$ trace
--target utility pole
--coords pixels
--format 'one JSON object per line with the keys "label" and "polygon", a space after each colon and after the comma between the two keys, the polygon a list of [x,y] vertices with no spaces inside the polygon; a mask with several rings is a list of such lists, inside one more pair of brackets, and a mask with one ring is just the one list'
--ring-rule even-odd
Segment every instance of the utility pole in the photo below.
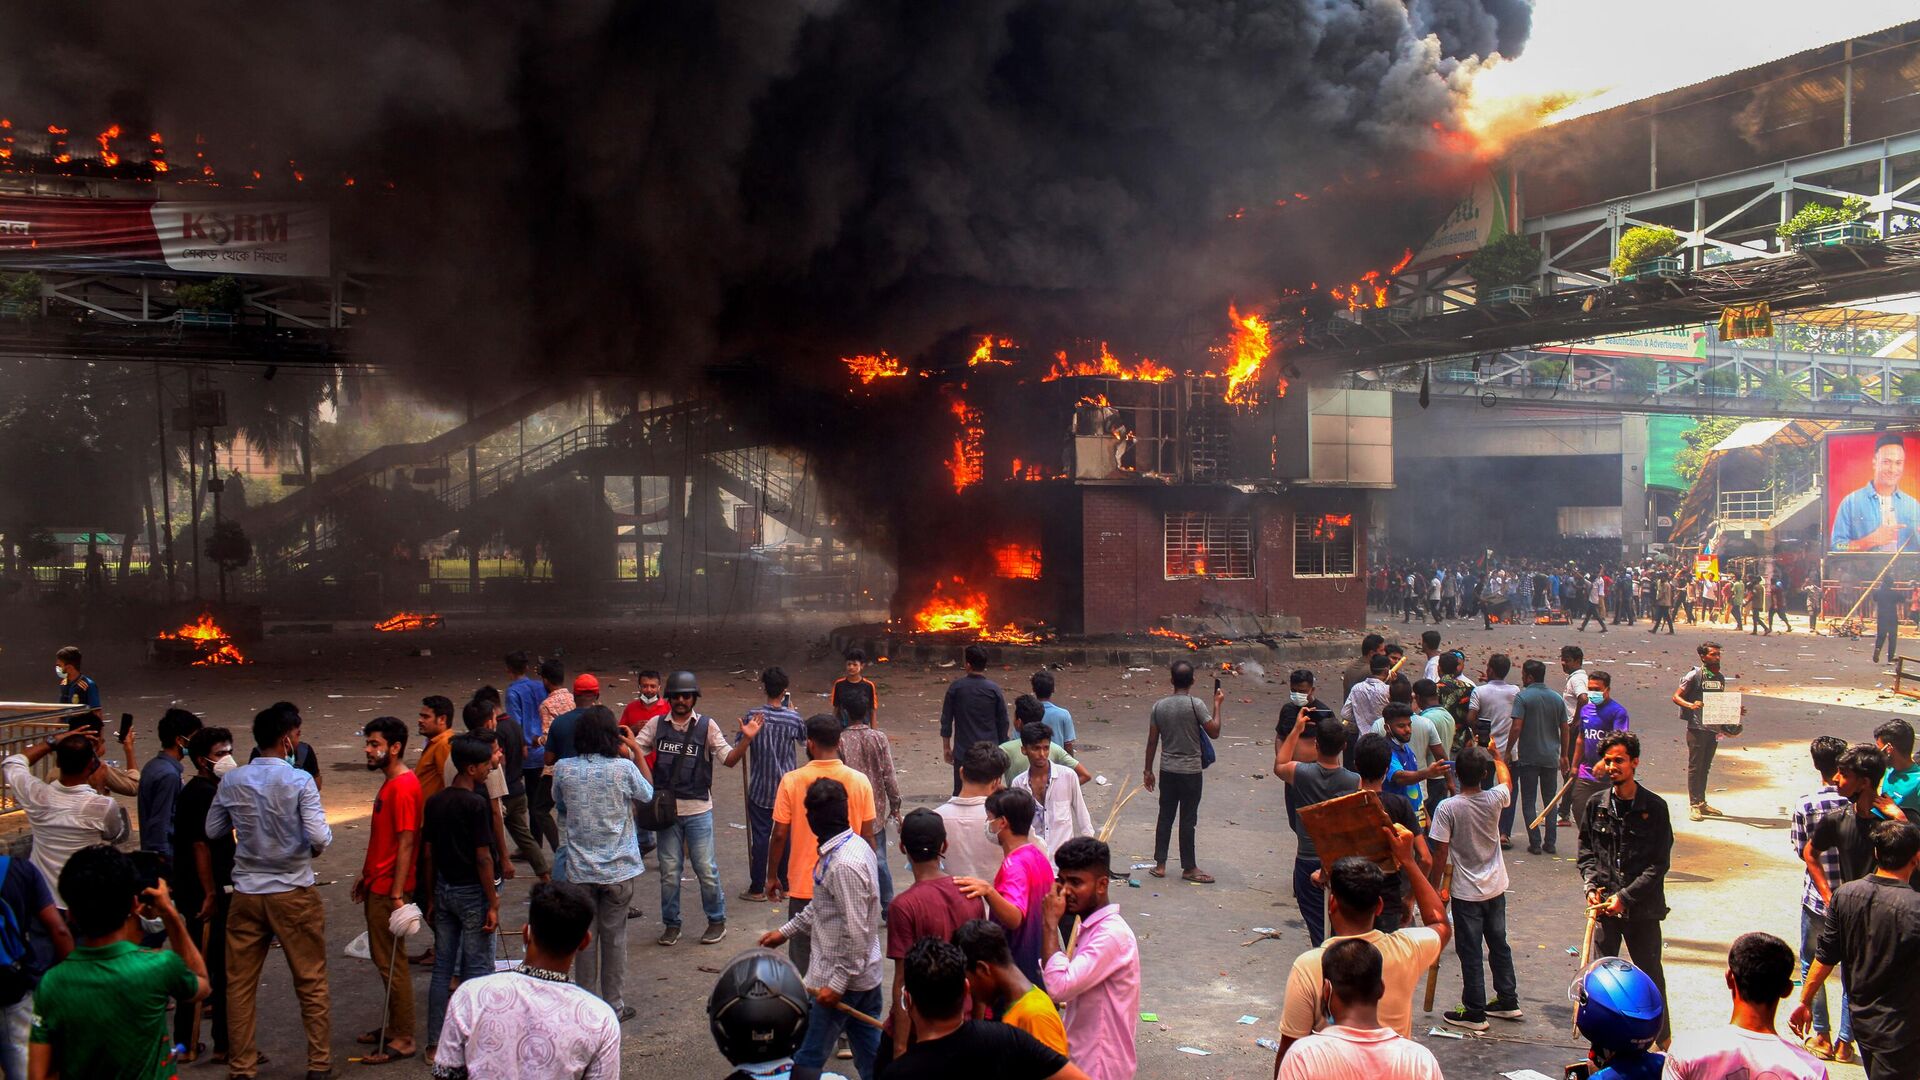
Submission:
{"label": "utility pole", "polygon": [[[480,497],[477,468],[477,446],[470,434],[467,447],[467,481],[469,518],[478,522],[472,511]],[[479,544],[471,539],[467,545],[469,576],[469,603],[477,601],[481,593]],[[475,417],[473,395],[470,389],[466,397],[466,421],[471,424]]]}
{"label": "utility pole", "polygon": [[[217,537],[221,522],[221,509],[224,480],[217,475],[217,457],[214,430],[211,426],[207,428],[208,478],[208,488],[212,496],[214,533]],[[223,606],[227,603],[227,570],[224,561],[216,561],[220,601]]]}
{"label": "utility pole", "polygon": [[[171,463],[166,441],[167,421],[164,397],[164,387],[160,367],[156,363],[154,370],[156,393],[156,408],[159,451],[161,507],[164,525],[164,555],[168,603],[173,602],[176,597],[176,568],[173,541],[174,537],[171,513],[169,476]],[[152,556],[159,559],[161,552],[155,551]]]}

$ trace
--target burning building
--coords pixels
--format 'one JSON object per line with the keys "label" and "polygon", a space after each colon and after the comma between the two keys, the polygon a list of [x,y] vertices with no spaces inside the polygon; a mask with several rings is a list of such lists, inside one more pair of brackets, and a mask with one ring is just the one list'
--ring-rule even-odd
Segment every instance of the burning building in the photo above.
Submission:
{"label": "burning building", "polygon": [[1336,389],[1288,393],[1261,317],[1235,311],[1226,341],[1195,357],[1194,372],[1155,359],[1121,359],[1104,343],[1087,349],[1088,357],[1056,354],[1046,366],[1017,362],[985,370],[976,365],[948,386],[950,510],[899,543],[896,624],[926,633],[963,632],[990,640],[1019,641],[1051,633],[1094,635],[1144,632],[1171,616],[1225,611],[1254,614],[1279,626],[1358,626],[1364,620],[1363,593],[1354,583],[1366,560],[1363,540],[1368,490],[1392,486],[1390,410],[1384,394]]}

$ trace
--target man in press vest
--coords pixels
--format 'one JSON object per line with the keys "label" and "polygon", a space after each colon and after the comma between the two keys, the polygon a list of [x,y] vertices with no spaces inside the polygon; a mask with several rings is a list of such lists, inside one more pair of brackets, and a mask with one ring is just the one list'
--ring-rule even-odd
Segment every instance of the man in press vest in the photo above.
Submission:
{"label": "man in press vest", "polygon": [[658,792],[675,797],[678,820],[657,832],[663,930],[657,942],[664,947],[677,943],[680,935],[680,878],[684,862],[691,857],[708,925],[700,943],[711,945],[722,941],[726,931],[725,899],[718,873],[713,827],[711,788],[714,764],[717,759],[732,767],[739,761],[719,725],[695,710],[700,692],[694,672],[680,670],[669,675],[665,689],[669,713],[646,721],[637,738],[641,756],[651,751],[657,755],[651,779]]}

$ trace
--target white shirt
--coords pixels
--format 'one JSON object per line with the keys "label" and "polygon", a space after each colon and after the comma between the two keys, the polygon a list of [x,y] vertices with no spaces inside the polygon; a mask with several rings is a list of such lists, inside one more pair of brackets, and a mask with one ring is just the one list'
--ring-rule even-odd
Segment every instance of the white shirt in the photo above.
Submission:
{"label": "white shirt", "polygon": [[1281,1065],[1277,1080],[1444,1080],[1443,1074],[1431,1050],[1386,1028],[1360,1029],[1336,1025],[1294,1043]]}
{"label": "white shirt", "polygon": [[620,1027],[612,1007],[589,992],[549,973],[530,974],[524,969],[468,979],[453,992],[437,1046],[436,1073],[464,1066],[469,1080],[618,1080],[620,1073]]}
{"label": "white shirt", "polygon": [[956,796],[934,810],[945,819],[947,843],[943,864],[948,874],[955,877],[975,877],[990,881],[994,879],[1004,855],[997,841],[986,836],[985,796],[962,797]]}
{"label": "white shirt", "polygon": [[1752,1031],[1729,1024],[1719,1028],[1685,1033],[1675,1037],[1662,1074],[1663,1080],[1735,1080],[1740,1077],[1755,1080],[1827,1080],[1829,1074],[1825,1066],[1809,1052],[1775,1034]]}
{"label": "white shirt", "polygon": [[[1049,780],[1043,803],[1038,806],[1030,835],[1050,854],[1071,838],[1095,835],[1078,777],[1072,769],[1057,763],[1050,763]],[[1031,769],[1015,777],[1012,787],[1031,792]]]}
{"label": "white shirt", "polygon": [[1580,706],[1586,703],[1586,695],[1589,688],[1587,675],[1583,667],[1569,674],[1566,680],[1564,694],[1570,717],[1577,717]]}
{"label": "white shirt", "polygon": [[1423,678],[1437,683],[1439,679],[1439,662],[1441,654],[1437,653],[1427,658],[1423,672]]}
{"label": "white shirt", "polygon": [[1496,747],[1505,752],[1512,725],[1512,704],[1520,689],[1503,678],[1490,681],[1475,688],[1472,693],[1469,702],[1471,710],[1477,710],[1479,720],[1491,725],[1492,736]]}
{"label": "white shirt", "polygon": [[[707,717],[707,747],[712,757],[713,773],[718,774],[726,756],[733,749],[721,729],[721,724],[712,717]],[[636,741],[642,754],[651,751],[658,736],[659,725],[664,721],[680,732],[691,727],[696,717],[690,716],[686,725],[675,724],[669,714],[649,719],[636,735]],[[711,791],[708,799],[703,800],[680,798],[676,803],[678,815],[685,817],[710,812],[712,808]]]}
{"label": "white shirt", "polygon": [[1452,897],[1472,901],[1485,901],[1506,893],[1510,879],[1499,846],[1499,812],[1511,803],[1511,793],[1506,785],[1496,785],[1472,794],[1464,794],[1442,800],[1435,808],[1429,831],[1430,840],[1448,843],[1453,866]]}
{"label": "white shirt", "polygon": [[59,892],[59,873],[71,855],[83,848],[103,843],[116,844],[128,837],[130,830],[125,810],[111,798],[88,786],[70,787],[58,782],[48,783],[33,776],[24,754],[13,754],[0,763],[10,795],[25,812],[33,839],[30,861],[47,881],[58,907],[67,908]]}

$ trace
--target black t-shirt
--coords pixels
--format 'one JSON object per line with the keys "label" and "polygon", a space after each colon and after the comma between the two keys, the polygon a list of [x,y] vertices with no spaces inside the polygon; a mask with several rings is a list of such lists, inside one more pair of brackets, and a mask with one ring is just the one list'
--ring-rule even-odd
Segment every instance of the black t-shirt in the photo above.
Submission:
{"label": "black t-shirt", "polygon": [[1044,1080],[1067,1066],[1070,1060],[1021,1030],[1000,1022],[968,1020],[946,1037],[917,1043],[885,1069],[886,1080],[973,1080],[982,1075],[992,1075],[997,1080]]}
{"label": "black t-shirt", "polygon": [[[319,779],[319,768],[316,755],[311,746],[304,742],[299,742],[296,748],[293,761],[295,767],[306,772],[317,780]],[[260,750],[256,747],[250,752],[249,763],[260,758]]]}
{"label": "black t-shirt", "polygon": [[[430,851],[435,879],[451,885],[480,885],[476,852],[483,847],[492,852],[493,840],[491,805],[485,796],[471,789],[451,786],[427,799],[424,811],[423,839]],[[494,852],[497,868],[498,853]]]}
{"label": "black t-shirt", "polygon": [[[1404,827],[1416,836],[1420,834],[1418,818],[1409,799],[1402,795],[1382,791],[1378,793],[1391,822]],[[1387,885],[1390,892],[1385,898],[1391,901],[1405,895],[1408,885],[1405,875],[1407,871],[1403,870],[1388,877]]]}
{"label": "black t-shirt", "polygon": [[195,913],[204,899],[192,845],[203,838],[209,849],[213,882],[217,888],[231,885],[236,843],[231,831],[216,839],[207,839],[207,818],[218,787],[218,782],[195,775],[186,782],[175,803],[173,825],[175,853],[170,879],[176,907],[189,914]]}
{"label": "black t-shirt", "polygon": [[[1875,864],[1870,837],[1871,828],[1880,822],[1878,816],[1862,821],[1851,807],[1843,807],[1828,813],[1816,823],[1808,839],[1816,852],[1836,848],[1841,869],[1841,880],[1829,882],[1830,888],[1837,889],[1843,883],[1862,879],[1873,873]],[[1913,821],[1913,814],[1902,808],[1908,819]]]}
{"label": "black t-shirt", "polygon": [[525,793],[524,771],[526,751],[523,732],[517,721],[510,716],[503,714],[497,718],[494,732],[497,744],[501,750],[503,762],[502,766],[507,780],[507,796],[517,796]]}
{"label": "black t-shirt", "polygon": [[[1815,954],[1820,963],[1839,964],[1842,981],[1849,995],[1855,1033],[1860,1048],[1871,1051],[1877,1068],[1881,1060],[1907,1055],[1920,1048],[1920,981],[1912,977],[1919,951],[1914,944],[1920,937],[1920,899],[1910,887],[1893,879],[1875,876],[1837,888]],[[1900,1066],[1874,1076],[1910,1075]]]}

